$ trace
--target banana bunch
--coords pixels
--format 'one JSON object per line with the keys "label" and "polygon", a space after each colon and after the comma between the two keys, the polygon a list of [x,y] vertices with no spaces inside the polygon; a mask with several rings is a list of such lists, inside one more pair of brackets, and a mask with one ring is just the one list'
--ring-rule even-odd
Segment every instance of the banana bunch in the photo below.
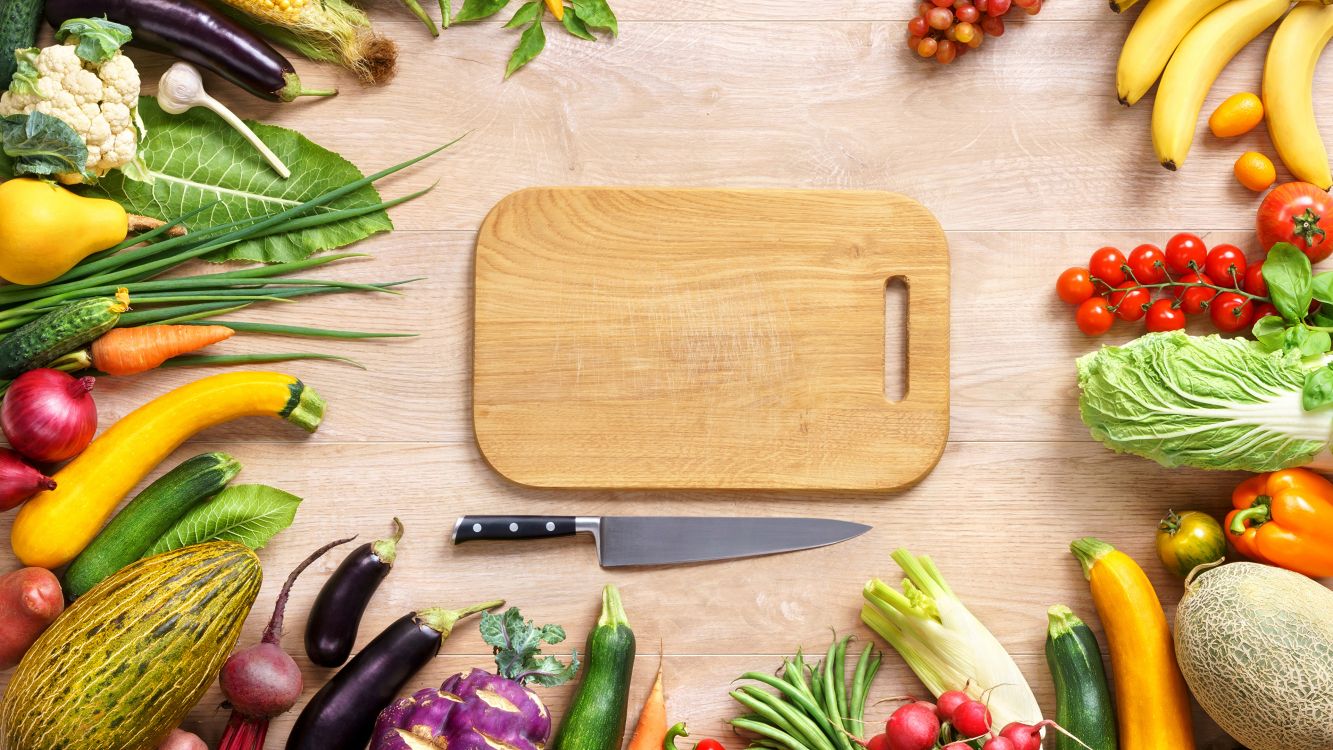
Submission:
{"label": "banana bunch", "polygon": [[[1315,124],[1312,91],[1314,68],[1325,45],[1333,38],[1333,5],[1302,1],[1288,14],[1292,0],[1148,0],[1123,45],[1117,68],[1117,94],[1122,104],[1136,104],[1157,81],[1158,87],[1152,114],[1152,142],[1157,158],[1164,167],[1174,170],[1182,164],[1191,146],[1201,110],[1211,88],[1221,71],[1242,49],[1285,15],[1269,50],[1263,81],[1263,102],[1269,130],[1280,157],[1298,178],[1327,188],[1333,185],[1327,154]],[[1111,8],[1120,13],[1138,0],[1111,0]]]}

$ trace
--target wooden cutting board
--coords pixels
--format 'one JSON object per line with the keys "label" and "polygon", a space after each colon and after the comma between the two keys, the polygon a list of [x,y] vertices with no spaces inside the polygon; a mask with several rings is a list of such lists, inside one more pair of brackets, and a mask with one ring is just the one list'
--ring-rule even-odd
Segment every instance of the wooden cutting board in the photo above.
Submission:
{"label": "wooden cutting board", "polygon": [[[474,427],[482,454],[501,475],[528,486],[576,488],[727,488],[882,490],[913,483],[936,465],[948,433],[949,264],[946,240],[934,216],[910,198],[882,192],[773,190],[534,188],[508,195],[490,213],[480,229],[475,256]],[[885,398],[886,282],[903,278],[908,291],[905,399]]]}

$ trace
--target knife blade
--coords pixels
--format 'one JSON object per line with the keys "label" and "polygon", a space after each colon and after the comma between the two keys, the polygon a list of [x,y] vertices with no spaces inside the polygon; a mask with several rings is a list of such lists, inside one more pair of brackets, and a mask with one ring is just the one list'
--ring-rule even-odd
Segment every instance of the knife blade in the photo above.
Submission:
{"label": "knife blade", "polygon": [[869,531],[870,526],[839,520],[814,518],[678,517],[656,516],[609,516],[605,517],[519,516],[465,516],[458,519],[451,538],[454,544],[480,540],[505,540],[551,538],[586,533],[594,536],[600,564],[605,567],[665,565],[750,557],[803,550],[840,543]]}

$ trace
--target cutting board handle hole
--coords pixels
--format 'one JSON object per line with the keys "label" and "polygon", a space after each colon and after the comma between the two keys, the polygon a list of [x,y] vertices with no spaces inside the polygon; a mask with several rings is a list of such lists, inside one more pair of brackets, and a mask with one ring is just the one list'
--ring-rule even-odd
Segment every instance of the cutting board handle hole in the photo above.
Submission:
{"label": "cutting board handle hole", "polygon": [[906,395],[908,366],[907,356],[908,306],[908,286],[904,277],[890,277],[885,284],[884,395],[887,400],[893,402],[902,401]]}

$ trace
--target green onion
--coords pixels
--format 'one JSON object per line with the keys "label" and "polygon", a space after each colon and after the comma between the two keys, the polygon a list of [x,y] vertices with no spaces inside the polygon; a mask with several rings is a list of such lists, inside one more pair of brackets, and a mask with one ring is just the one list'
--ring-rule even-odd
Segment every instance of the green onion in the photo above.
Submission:
{"label": "green onion", "polygon": [[186,367],[219,365],[262,364],[298,360],[322,360],[342,362],[363,370],[367,369],[362,364],[350,358],[328,354],[314,353],[273,353],[267,354],[192,355],[179,356],[167,360],[159,367]]}
{"label": "green onion", "polygon": [[349,331],[252,322],[232,321],[199,320],[189,323],[195,325],[224,325],[237,332],[256,333],[336,339],[361,339],[407,337],[414,337],[419,334],[407,333]]}

